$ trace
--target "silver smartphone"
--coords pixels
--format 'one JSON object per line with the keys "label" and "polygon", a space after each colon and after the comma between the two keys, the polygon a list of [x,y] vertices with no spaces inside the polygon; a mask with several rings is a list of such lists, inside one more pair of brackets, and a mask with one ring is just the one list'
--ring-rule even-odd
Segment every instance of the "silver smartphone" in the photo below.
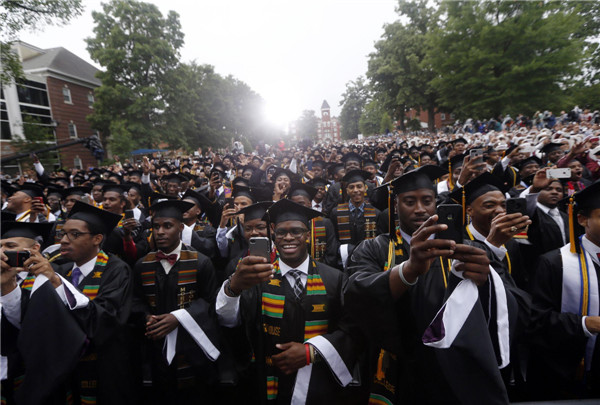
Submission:
{"label": "silver smartphone", "polygon": [[483,149],[472,149],[470,152],[470,159],[473,164],[479,164],[483,163]]}
{"label": "silver smartphone", "polygon": [[571,169],[569,168],[558,168],[554,169],[548,169],[546,173],[546,174],[548,178],[559,179],[566,179],[571,178]]}
{"label": "silver smartphone", "polygon": [[269,238],[265,237],[252,237],[249,241],[249,256],[255,256],[264,257],[268,261],[270,261],[270,242]]}

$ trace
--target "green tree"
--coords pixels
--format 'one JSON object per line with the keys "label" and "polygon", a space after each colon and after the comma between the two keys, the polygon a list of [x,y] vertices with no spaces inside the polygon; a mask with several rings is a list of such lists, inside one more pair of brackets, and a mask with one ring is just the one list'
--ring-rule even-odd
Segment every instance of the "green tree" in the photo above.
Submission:
{"label": "green tree", "polygon": [[342,139],[354,139],[360,132],[359,125],[359,121],[367,103],[370,99],[369,88],[364,78],[360,75],[355,81],[351,81],[346,84],[346,90],[342,95],[342,99],[340,103],[342,107],[340,118],[342,129]]}
{"label": "green tree", "polygon": [[184,43],[178,14],[171,10],[165,18],[156,6],[152,4],[128,0],[113,0],[103,5],[103,12],[92,12],[95,24],[94,37],[85,39],[91,58],[106,69],[97,74],[102,84],[95,92],[95,100],[94,111],[88,118],[93,127],[101,131],[104,136],[109,136],[111,148],[117,153],[125,153],[137,147],[155,147],[163,139],[173,139],[173,132],[165,123],[170,120],[165,116],[167,111],[172,112],[166,102],[168,88],[173,87],[168,80],[173,80],[173,72],[179,64],[179,50]]}
{"label": "green tree", "polygon": [[438,15],[435,8],[429,6],[427,0],[411,1],[400,1],[397,11],[402,20],[386,25],[381,39],[375,45],[375,51],[369,55],[367,76],[370,81],[376,96],[386,109],[393,112],[393,116],[399,120],[401,129],[404,129],[404,112],[407,108],[426,109],[429,114],[429,128],[433,131],[435,123],[434,118],[437,102],[437,93],[431,85],[431,81],[437,73],[426,57],[425,39],[428,34],[438,23]]}
{"label": "green tree", "polygon": [[462,1],[443,1],[440,6],[442,17],[437,27],[428,34],[428,61],[439,74],[431,82],[439,93],[440,105],[463,118],[472,117],[486,118],[504,113],[533,112],[541,107],[555,109],[574,76],[581,72],[576,63],[581,60],[583,40],[574,35],[580,30],[582,19],[574,12],[565,12],[559,2],[547,1],[480,2]]}
{"label": "green tree", "polygon": [[314,110],[304,110],[301,115],[297,122],[297,136],[299,140],[306,139],[315,139],[317,135],[318,118],[317,117]]}
{"label": "green tree", "polygon": [[[381,129],[382,123],[388,124],[392,126],[387,126],[387,129],[392,130],[394,125],[388,123],[392,121],[380,102],[376,98],[367,104],[359,120],[359,128],[361,133],[367,136],[383,133],[386,128]],[[384,121],[384,116],[388,117]]]}
{"label": "green tree", "polygon": [[0,0],[0,83],[9,82],[14,79],[21,78],[23,73],[18,56],[11,49],[12,42],[17,38],[19,33],[27,29],[42,29],[47,25],[63,25],[83,12],[82,0]]}

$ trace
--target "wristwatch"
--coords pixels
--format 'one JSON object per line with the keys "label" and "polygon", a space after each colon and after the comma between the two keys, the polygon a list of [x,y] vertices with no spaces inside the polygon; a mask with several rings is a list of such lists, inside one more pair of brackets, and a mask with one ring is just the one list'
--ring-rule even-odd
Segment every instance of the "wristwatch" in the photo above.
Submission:
{"label": "wristwatch", "polygon": [[232,274],[226,281],[224,287],[225,294],[231,297],[239,297],[241,294],[241,292],[239,293],[234,292],[232,288],[231,287],[231,282]]}

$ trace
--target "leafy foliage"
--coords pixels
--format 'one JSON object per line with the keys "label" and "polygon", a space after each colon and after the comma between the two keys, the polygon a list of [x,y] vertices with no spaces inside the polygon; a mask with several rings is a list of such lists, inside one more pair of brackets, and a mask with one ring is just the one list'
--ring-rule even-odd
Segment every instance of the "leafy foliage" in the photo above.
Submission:
{"label": "leafy foliage", "polygon": [[315,139],[317,135],[318,118],[317,117],[314,110],[304,110],[301,115],[297,122],[297,135],[298,139]]}
{"label": "leafy foliage", "polygon": [[362,76],[346,84],[346,90],[342,96],[342,100],[340,104],[342,107],[340,118],[342,129],[342,139],[353,139],[360,133],[359,122],[361,116],[370,97],[369,88],[363,77]]}
{"label": "leafy foliage", "polygon": [[81,0],[0,0],[0,61],[2,61],[2,68],[0,72],[0,83],[5,83],[15,79],[22,78],[23,74],[18,57],[11,50],[11,45],[21,31],[28,29],[42,30],[46,25],[61,25],[65,24],[82,13],[84,8]]}

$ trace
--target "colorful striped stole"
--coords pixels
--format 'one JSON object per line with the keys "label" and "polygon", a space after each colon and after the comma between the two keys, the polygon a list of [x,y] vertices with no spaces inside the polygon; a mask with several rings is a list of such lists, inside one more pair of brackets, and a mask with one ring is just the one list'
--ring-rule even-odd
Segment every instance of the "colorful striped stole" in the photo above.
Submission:
{"label": "colorful striped stole", "polygon": [[[352,238],[351,231],[350,214],[349,203],[344,203],[339,205],[338,203],[337,210],[338,237],[341,244],[345,244],[350,243]],[[366,240],[374,238],[376,235],[376,209],[373,207],[365,203],[363,215],[365,221],[364,224],[365,238]]]}
{"label": "colorful striped stole", "polygon": [[319,217],[311,220],[311,230],[310,248],[311,256],[314,260],[319,262],[323,261],[326,251],[327,247],[326,230],[323,218]]}

